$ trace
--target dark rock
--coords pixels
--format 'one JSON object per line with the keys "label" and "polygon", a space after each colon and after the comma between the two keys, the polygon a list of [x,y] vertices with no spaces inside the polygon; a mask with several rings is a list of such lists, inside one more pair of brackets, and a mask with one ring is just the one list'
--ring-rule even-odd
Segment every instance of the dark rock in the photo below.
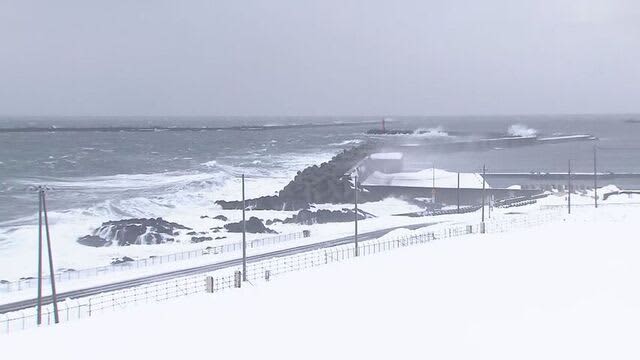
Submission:
{"label": "dark rock", "polygon": [[[284,220],[284,224],[291,223],[301,224],[305,225],[330,223],[339,222],[349,222],[354,221],[355,213],[353,209],[332,210],[319,210],[314,212],[307,210],[302,210],[298,212],[298,214]],[[359,210],[358,211],[358,220],[374,217],[372,214]]]}
{"label": "dark rock", "polygon": [[166,242],[171,236],[175,236],[178,230],[190,230],[192,229],[179,224],[166,221],[161,218],[152,219],[128,219],[116,221],[109,221],[104,223],[90,235],[78,239],[79,243],[89,246],[108,246],[114,243],[120,246],[124,246],[136,244],[158,244]]}
{"label": "dark rock", "polygon": [[199,217],[202,219],[206,218],[210,218],[209,217],[208,215],[203,215]]}
{"label": "dark rock", "polygon": [[204,231],[203,231],[202,231],[198,234],[202,234],[203,235],[208,233]]}
{"label": "dark rock", "polygon": [[224,239],[228,238],[225,236],[219,236],[221,237],[216,237],[215,240],[218,240]]}
{"label": "dark rock", "polygon": [[112,259],[111,264],[113,265],[122,264],[128,262],[132,262],[135,260],[129,257],[125,256],[121,258],[116,258]]}
{"label": "dark rock", "polygon": [[197,235],[197,232],[195,231],[189,231],[191,232],[187,232],[186,235]]}
{"label": "dark rock", "polygon": [[222,215],[217,215],[219,216],[215,216],[213,219],[224,221],[228,221],[228,218],[226,216]]}
{"label": "dark rock", "polygon": [[270,219],[265,222],[265,223],[267,226],[270,225],[277,223],[283,223],[283,220],[279,219],[275,218],[277,219],[272,219],[272,220]]}
{"label": "dark rock", "polygon": [[[275,231],[268,228],[263,224],[262,220],[256,217],[252,217],[246,221],[246,232],[251,233],[276,233]],[[239,222],[226,224],[224,227],[228,232],[237,233],[241,233],[243,230],[242,221]]]}
{"label": "dark rock", "polygon": [[192,237],[191,240],[192,243],[198,243],[206,241],[210,241],[214,239],[211,237]]}
{"label": "dark rock", "polygon": [[109,246],[113,243],[99,236],[91,235],[87,235],[78,239],[77,242],[81,244],[86,246],[97,247]]}
{"label": "dark rock", "polygon": [[[348,171],[373,150],[374,145],[367,143],[342,152],[335,156],[328,162],[323,163],[319,166],[315,165],[307,168],[297,174],[293,180],[275,195],[246,200],[246,206],[251,209],[262,210],[301,210],[308,209],[310,204],[317,203],[351,203],[354,190],[351,184],[349,176],[344,176]],[[242,209],[242,201],[215,201],[224,209]],[[361,201],[380,200],[376,196],[364,191],[359,191]]]}

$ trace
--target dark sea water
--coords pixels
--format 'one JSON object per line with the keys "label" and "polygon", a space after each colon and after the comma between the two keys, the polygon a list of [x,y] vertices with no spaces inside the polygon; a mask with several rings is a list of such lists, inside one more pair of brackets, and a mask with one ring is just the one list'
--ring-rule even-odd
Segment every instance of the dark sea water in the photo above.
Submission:
{"label": "dark sea water", "polygon": [[[153,196],[178,189],[183,190],[192,187],[198,191],[211,186],[212,192],[227,179],[245,172],[251,176],[268,178],[293,173],[307,165],[326,160],[328,156],[367,138],[365,131],[378,125],[367,124],[356,126],[336,126],[247,131],[230,130],[212,131],[88,132],[66,132],[0,133],[0,225],[33,214],[35,194],[25,191],[29,184],[48,184],[60,191],[52,199],[54,209],[75,208],[90,208],[106,200]],[[520,124],[542,135],[567,134],[590,134],[598,137],[600,167],[602,171],[625,172],[640,172],[640,124],[624,122],[634,116],[593,116],[467,117],[396,118],[386,124],[388,128],[416,129],[434,129],[474,133],[501,132],[506,134],[511,125]],[[424,153],[424,164],[436,163],[438,168],[456,171],[477,171],[484,163],[492,171],[565,171],[569,157],[573,160],[576,171],[592,171],[592,142],[582,142],[530,147],[447,153]],[[78,127],[109,126],[185,126],[194,127],[211,126],[220,127],[294,124],[375,121],[381,118],[186,118],[0,118],[0,128],[37,126]],[[454,141],[454,139],[434,136],[432,141]],[[430,140],[418,137],[421,142]],[[422,164],[410,164],[418,168]]]}
{"label": "dark sea water", "polygon": [[[271,194],[288,182],[299,169],[328,160],[332,155],[367,139],[366,130],[379,125],[366,124],[346,126],[330,125],[336,122],[378,121],[382,118],[291,118],[0,118],[0,128],[33,127],[157,126],[217,127],[280,125],[316,123],[332,126],[309,128],[280,128],[272,130],[166,131],[131,132],[36,132],[0,133],[0,257],[26,234],[22,229],[36,225],[37,199],[35,192],[28,190],[31,185],[45,184],[54,188],[48,195],[53,221],[72,238],[83,234],[77,233],[111,219],[137,216],[152,217],[210,206],[215,199],[236,199],[240,174],[245,173],[249,179],[248,196]],[[387,124],[388,128],[417,129],[437,129],[433,135],[403,135],[395,137],[396,141],[421,143],[459,141],[455,136],[446,136],[446,132],[465,132],[471,138],[488,133],[508,134],[513,125],[519,124],[515,131],[521,134],[534,133],[549,136],[560,134],[590,134],[598,137],[600,171],[625,172],[640,172],[640,124],[627,122],[640,116],[593,116],[461,117],[397,117]],[[417,161],[407,163],[408,170],[417,170],[435,163],[438,168],[454,171],[478,171],[485,163],[490,172],[566,171],[567,159],[572,159],[575,171],[592,171],[593,142],[570,143],[477,151],[427,152]]]}

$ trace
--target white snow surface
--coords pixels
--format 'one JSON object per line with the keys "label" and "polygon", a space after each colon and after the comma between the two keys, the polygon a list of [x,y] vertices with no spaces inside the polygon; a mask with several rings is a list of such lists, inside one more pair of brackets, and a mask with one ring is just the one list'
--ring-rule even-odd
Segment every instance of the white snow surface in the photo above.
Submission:
{"label": "white snow surface", "polygon": [[370,158],[376,160],[401,160],[403,157],[403,153],[399,152],[389,152],[387,153],[374,153],[370,155]]}
{"label": "white snow surface", "polygon": [[[377,171],[371,174],[362,184],[364,186],[392,186],[413,187],[432,188],[434,181],[433,177],[435,172],[435,188],[457,188],[457,173],[439,169],[427,169],[416,172],[388,173],[382,173]],[[460,173],[460,188],[477,189],[482,188],[483,179],[481,175],[477,173]],[[488,183],[485,187],[489,188]]]}
{"label": "white snow surface", "polygon": [[640,204],[605,204],[598,209],[578,205],[568,221],[504,233],[465,236],[438,241],[276,277],[273,281],[215,294],[202,294],[159,304],[141,306],[80,321],[0,336],[0,349],[7,358],[37,358],[41,357],[73,359],[154,358],[239,358],[318,359],[341,358],[374,359],[638,359],[640,355],[637,339],[640,335],[640,287],[635,285],[640,266],[638,261],[637,222],[640,217]]}

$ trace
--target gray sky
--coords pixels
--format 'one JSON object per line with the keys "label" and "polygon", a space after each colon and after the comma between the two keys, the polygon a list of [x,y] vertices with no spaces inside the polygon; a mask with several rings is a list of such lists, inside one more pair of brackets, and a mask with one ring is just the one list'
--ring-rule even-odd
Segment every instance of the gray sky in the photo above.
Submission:
{"label": "gray sky", "polygon": [[414,1],[284,0],[107,0],[0,0],[0,115],[415,115],[640,112],[640,2],[636,0],[418,0]]}

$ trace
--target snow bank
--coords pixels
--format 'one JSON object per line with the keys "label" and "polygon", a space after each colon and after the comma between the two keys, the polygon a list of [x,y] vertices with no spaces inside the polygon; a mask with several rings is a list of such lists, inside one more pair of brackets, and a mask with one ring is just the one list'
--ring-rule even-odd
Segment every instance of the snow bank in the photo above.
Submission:
{"label": "snow bank", "polygon": [[388,153],[374,153],[370,155],[370,158],[374,160],[401,160],[403,157],[403,153],[399,152],[390,152]]}
{"label": "snow bank", "polygon": [[[638,208],[631,206],[611,206],[599,209],[599,222],[593,220],[591,211],[578,212],[576,222],[555,224],[508,233],[476,235],[439,241],[287,275],[271,282],[214,295],[200,295],[161,304],[130,309],[103,317],[0,337],[0,347],[8,358],[34,358],[46,355],[56,358],[85,359],[89,354],[92,359],[134,358],[200,358],[204,354],[218,358],[326,359],[330,358],[545,359],[634,359],[640,356],[636,343],[640,332],[640,289],[634,285],[640,266],[636,255],[640,248],[635,236]],[[133,336],[117,335],[117,341],[104,342],[124,330]]]}

